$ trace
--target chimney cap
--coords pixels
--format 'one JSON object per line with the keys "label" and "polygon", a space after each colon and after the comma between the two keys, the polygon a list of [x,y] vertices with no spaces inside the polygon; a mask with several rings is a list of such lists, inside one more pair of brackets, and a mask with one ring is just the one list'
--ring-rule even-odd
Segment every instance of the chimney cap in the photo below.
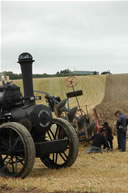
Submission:
{"label": "chimney cap", "polygon": [[32,55],[29,53],[25,52],[21,54],[20,54],[18,58],[18,63],[27,62],[34,62]]}

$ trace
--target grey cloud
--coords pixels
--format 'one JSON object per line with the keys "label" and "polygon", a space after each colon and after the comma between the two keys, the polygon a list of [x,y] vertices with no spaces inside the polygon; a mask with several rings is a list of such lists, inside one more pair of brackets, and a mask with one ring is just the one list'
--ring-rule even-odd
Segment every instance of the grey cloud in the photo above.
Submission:
{"label": "grey cloud", "polygon": [[[2,3],[2,62],[2,70],[10,70],[10,64],[12,65],[11,69],[15,72],[19,72],[16,62],[19,54],[24,51],[30,52],[36,60],[36,64],[34,64],[34,72],[39,73],[43,71],[47,73],[54,73],[59,70],[67,68],[77,68],[77,70],[93,70],[102,71],[108,68],[114,72],[112,73],[128,72],[128,24],[128,2],[99,2],[101,1],[93,2],[41,2],[37,1],[31,2],[9,2],[7,1]],[[121,65],[125,67],[121,69]]]}

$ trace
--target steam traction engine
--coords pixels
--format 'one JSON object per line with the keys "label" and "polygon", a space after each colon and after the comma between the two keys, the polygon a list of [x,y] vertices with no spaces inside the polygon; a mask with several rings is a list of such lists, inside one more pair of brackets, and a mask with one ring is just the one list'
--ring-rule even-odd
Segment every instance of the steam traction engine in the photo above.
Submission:
{"label": "steam traction engine", "polygon": [[69,122],[63,119],[59,118],[53,118],[50,109],[46,106],[42,104],[36,104],[35,101],[41,98],[34,96],[33,88],[32,73],[32,64],[34,61],[32,56],[28,53],[22,53],[18,59],[18,63],[20,64],[23,78],[24,95],[23,97],[20,91],[20,88],[15,85],[11,82],[4,83],[0,88],[0,176],[4,176],[17,177],[25,178],[30,172],[34,165],[35,157],[39,157],[46,166],[50,168],[55,168],[70,167],[75,161],[77,157],[78,151],[78,139],[76,133],[74,129]]}

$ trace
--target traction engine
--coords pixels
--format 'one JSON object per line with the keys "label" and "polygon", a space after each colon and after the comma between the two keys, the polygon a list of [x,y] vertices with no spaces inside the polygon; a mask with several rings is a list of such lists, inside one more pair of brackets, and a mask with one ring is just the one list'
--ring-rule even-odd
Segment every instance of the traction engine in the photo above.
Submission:
{"label": "traction engine", "polygon": [[24,97],[21,93],[20,88],[11,82],[3,82],[3,85],[0,86],[0,176],[4,176],[17,177],[25,178],[30,172],[33,167],[35,161],[35,157],[38,157],[47,167],[51,168],[55,168],[70,167],[75,161],[77,157],[78,151],[78,139],[75,131],[71,124],[67,121],[61,118],[53,118],[51,111],[48,107],[42,104],[36,104],[36,100],[40,100],[42,98],[34,96],[33,86],[32,71],[32,64],[34,61],[32,55],[28,53],[23,53],[18,57],[18,62],[21,67],[23,81]]}

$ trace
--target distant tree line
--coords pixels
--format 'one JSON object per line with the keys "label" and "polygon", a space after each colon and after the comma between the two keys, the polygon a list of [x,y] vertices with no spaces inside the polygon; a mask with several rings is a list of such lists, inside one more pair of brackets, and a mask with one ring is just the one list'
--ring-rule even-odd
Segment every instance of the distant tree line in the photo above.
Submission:
{"label": "distant tree line", "polygon": [[[66,70],[62,70],[59,72],[58,70],[56,74],[49,74],[45,73],[41,74],[35,74],[31,75],[34,77],[32,78],[38,78],[53,77],[59,77],[70,76],[74,76],[74,74],[68,69],[64,69]],[[21,74],[14,73],[11,71],[2,71],[4,72],[0,72],[0,78],[3,74],[5,76],[9,76],[9,77],[11,80],[20,79],[22,78],[22,74],[20,73]],[[78,75],[81,76],[82,76],[82,74]]]}
{"label": "distant tree line", "polygon": [[2,71],[4,72],[0,72],[0,77],[3,76],[9,76],[10,79],[21,79],[22,78],[22,74],[17,74],[10,71]]}

